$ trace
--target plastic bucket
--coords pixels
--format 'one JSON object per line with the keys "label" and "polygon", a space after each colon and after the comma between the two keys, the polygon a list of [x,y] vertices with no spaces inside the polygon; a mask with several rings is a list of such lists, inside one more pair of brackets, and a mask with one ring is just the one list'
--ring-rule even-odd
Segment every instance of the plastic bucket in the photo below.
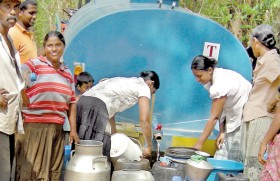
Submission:
{"label": "plastic bucket", "polygon": [[236,175],[243,172],[244,166],[245,165],[241,162],[239,162],[231,160],[224,160],[212,158],[208,158],[207,161],[212,165],[214,169],[211,172],[207,179],[207,181],[214,181],[216,176],[217,172],[221,172],[225,174],[229,174],[230,173],[234,175]]}
{"label": "plastic bucket", "polygon": [[111,136],[111,147],[110,156],[113,163],[114,165],[119,158],[124,158],[130,161],[140,161],[142,156],[141,144],[140,143],[138,140],[134,139],[140,145],[135,144],[131,139],[132,139],[125,135],[120,133],[116,133],[112,135]]}
{"label": "plastic bucket", "polygon": [[64,154],[63,169],[65,170],[68,163],[70,159],[71,153],[71,145],[65,145],[64,148]]}

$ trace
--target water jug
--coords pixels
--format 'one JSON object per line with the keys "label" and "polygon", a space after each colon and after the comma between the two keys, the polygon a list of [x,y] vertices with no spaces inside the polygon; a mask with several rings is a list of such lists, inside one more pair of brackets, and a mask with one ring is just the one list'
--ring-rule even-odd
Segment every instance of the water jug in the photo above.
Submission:
{"label": "water jug", "polygon": [[[110,155],[113,165],[116,164],[116,161],[121,158],[124,158],[130,161],[140,161],[142,156],[142,152],[141,147],[142,147],[139,141],[133,138],[130,138],[124,134],[120,133],[116,133],[112,135],[111,136],[111,146]],[[134,140],[135,142],[131,141]],[[138,144],[138,145],[136,144],[137,142]]]}
{"label": "water jug", "polygon": [[110,181],[111,165],[108,161],[107,157],[102,155],[103,145],[103,143],[99,141],[89,140],[80,140],[80,144],[75,144],[75,148],[76,149],[71,152],[71,158],[68,164],[67,164],[65,176],[65,181]]}
{"label": "water jug", "polygon": [[179,176],[182,178],[186,177],[185,176],[184,171],[184,167],[186,167],[182,164],[180,164],[173,162],[167,165],[163,165],[159,160],[158,162],[154,163],[151,171],[154,177],[155,181],[170,181],[175,176]]}

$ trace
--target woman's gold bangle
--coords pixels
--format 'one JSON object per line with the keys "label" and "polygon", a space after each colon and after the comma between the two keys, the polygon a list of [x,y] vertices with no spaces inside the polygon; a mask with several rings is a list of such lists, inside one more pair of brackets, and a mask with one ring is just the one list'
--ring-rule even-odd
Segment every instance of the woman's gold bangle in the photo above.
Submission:
{"label": "woman's gold bangle", "polygon": [[276,97],[276,100],[280,101],[279,94],[278,94],[274,97]]}

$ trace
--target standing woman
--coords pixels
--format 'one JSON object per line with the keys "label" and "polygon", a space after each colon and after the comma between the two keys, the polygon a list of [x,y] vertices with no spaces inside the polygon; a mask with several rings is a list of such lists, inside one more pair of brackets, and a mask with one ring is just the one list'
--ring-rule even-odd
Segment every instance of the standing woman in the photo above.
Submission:
{"label": "standing woman", "polygon": [[43,45],[44,45],[45,56],[41,56],[29,61],[22,65],[22,70],[26,83],[27,87],[25,91],[29,99],[28,107],[23,110],[25,135],[22,142],[23,148],[20,153],[19,162],[17,166],[17,180],[60,180],[60,176],[63,163],[64,149],[64,142],[63,123],[67,115],[69,120],[71,129],[70,134],[70,141],[80,142],[76,130],[76,109],[74,88],[74,84],[70,70],[64,65],[60,61],[64,51],[65,43],[63,35],[59,32],[55,31],[51,31],[45,36]]}
{"label": "standing woman", "polygon": [[151,155],[152,140],[151,133],[151,124],[149,119],[150,109],[150,102],[151,94],[154,94],[160,85],[159,76],[153,71],[145,71],[140,73],[140,77],[116,77],[103,80],[82,95],[77,104],[77,128],[80,139],[103,141],[103,154],[110,158],[111,138],[111,134],[116,133],[116,127],[114,117],[117,112],[121,112],[132,107],[133,106],[138,103],[139,107],[139,118],[141,129],[145,139],[146,145],[145,149],[143,151],[143,157],[150,157]]}
{"label": "standing woman", "polygon": [[277,95],[277,89],[279,85],[280,81],[280,58],[278,50],[275,48],[276,42],[272,29],[269,25],[259,25],[253,29],[252,34],[250,41],[254,56],[258,58],[256,66],[253,72],[253,86],[249,96],[248,102],[245,104],[243,116],[244,116],[244,123],[242,132],[243,136],[244,162],[244,172],[253,180],[259,180],[259,174],[262,168],[261,164],[258,161],[258,152],[260,145],[260,143],[268,129],[273,119],[273,114],[267,112],[267,105],[270,100]]}
{"label": "standing woman", "polygon": [[241,130],[242,116],[243,107],[247,100],[251,89],[251,85],[249,81],[248,81],[238,73],[228,69],[216,68],[217,60],[208,58],[202,55],[198,55],[200,56],[195,57],[192,63],[191,67],[193,74],[198,82],[202,84],[209,92],[210,97],[212,100],[212,104],[210,116],[206,124],[202,134],[197,142],[194,147],[199,150],[201,150],[202,146],[209,136],[213,130],[216,123],[219,119],[220,132],[217,140],[217,145],[218,149],[216,152],[214,157],[220,159],[226,159],[240,161],[241,134]]}

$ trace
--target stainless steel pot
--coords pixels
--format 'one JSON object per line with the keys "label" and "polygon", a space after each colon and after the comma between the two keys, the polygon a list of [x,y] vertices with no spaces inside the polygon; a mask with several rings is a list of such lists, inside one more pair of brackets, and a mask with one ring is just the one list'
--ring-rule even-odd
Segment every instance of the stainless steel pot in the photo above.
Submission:
{"label": "stainless steel pot", "polygon": [[103,143],[98,141],[90,140],[80,140],[80,143],[75,145],[75,149],[71,153],[71,158],[66,168],[65,179],[65,181],[110,181],[111,165],[108,161],[107,157],[102,155],[103,145]]}
{"label": "stainless steel pot", "polygon": [[166,152],[166,156],[168,156],[172,158],[180,158],[187,159],[192,158],[190,157],[196,153],[194,152],[198,150],[197,149],[189,147],[170,147],[168,148],[167,148]]}
{"label": "stainless steel pot", "polygon": [[202,160],[198,162],[194,161],[190,159],[189,158],[186,162],[185,168],[185,172],[186,180],[193,181],[205,181],[213,169],[212,165],[206,161]]}

